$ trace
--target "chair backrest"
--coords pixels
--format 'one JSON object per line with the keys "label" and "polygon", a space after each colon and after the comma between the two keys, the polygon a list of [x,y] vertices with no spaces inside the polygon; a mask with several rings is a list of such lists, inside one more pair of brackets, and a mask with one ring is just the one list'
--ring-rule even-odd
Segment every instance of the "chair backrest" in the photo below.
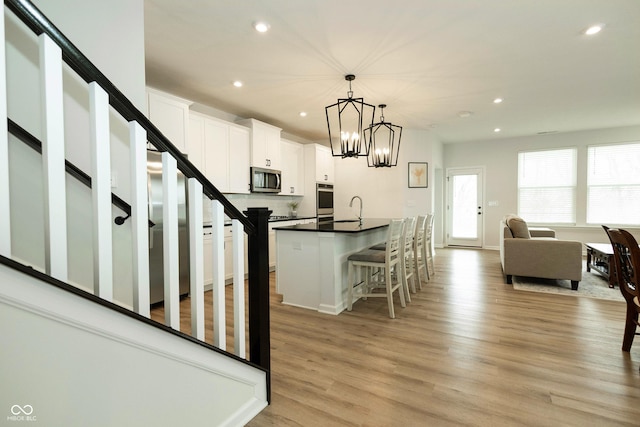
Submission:
{"label": "chair backrest", "polygon": [[387,242],[386,247],[386,261],[390,267],[391,266],[399,262],[400,257],[401,253],[401,242],[404,220],[402,219],[398,219],[396,220],[391,220],[389,227]]}
{"label": "chair backrest", "polygon": [[433,228],[434,218],[434,214],[431,213],[427,215],[427,218],[425,222],[425,241],[430,242],[431,240]]}
{"label": "chair backrest", "polygon": [[629,232],[623,229],[613,229],[603,226],[603,227],[609,238],[613,248],[616,279],[623,295],[628,302],[635,297],[640,297],[640,290],[638,287],[640,276],[640,249],[636,240]]}
{"label": "chair backrest", "polygon": [[403,231],[402,236],[403,241],[402,244],[403,254],[406,258],[406,256],[413,251],[415,231],[416,217],[408,217],[410,218],[405,218]]}
{"label": "chair backrest", "polygon": [[418,216],[417,218],[415,231],[414,244],[414,248],[416,251],[416,257],[418,254],[418,249],[422,247],[424,241],[425,223],[426,225],[427,215],[423,216]]}

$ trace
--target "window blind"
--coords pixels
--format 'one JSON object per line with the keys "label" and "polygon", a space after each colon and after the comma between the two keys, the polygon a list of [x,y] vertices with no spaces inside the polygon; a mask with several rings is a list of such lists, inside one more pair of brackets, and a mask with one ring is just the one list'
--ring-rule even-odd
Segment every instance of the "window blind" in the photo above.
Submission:
{"label": "window blind", "polygon": [[587,224],[596,224],[640,225],[640,142],[624,144],[589,146],[588,151],[587,184]]}
{"label": "window blind", "polygon": [[518,214],[528,222],[539,223],[575,223],[576,211],[576,148],[571,148],[540,151],[520,152],[518,156]]}

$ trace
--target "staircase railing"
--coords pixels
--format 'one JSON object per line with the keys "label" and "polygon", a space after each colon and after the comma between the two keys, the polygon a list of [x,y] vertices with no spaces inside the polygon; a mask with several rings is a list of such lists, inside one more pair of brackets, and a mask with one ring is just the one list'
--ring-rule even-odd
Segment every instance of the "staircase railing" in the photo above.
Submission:
{"label": "staircase railing", "polygon": [[[244,216],[88,59],[29,0],[5,0],[5,5],[38,37],[43,106],[42,156],[45,192],[45,270],[52,283],[68,283],[66,214],[62,61],[86,82],[90,96],[92,201],[93,207],[94,296],[90,298],[113,307],[113,262],[112,258],[109,117],[112,108],[129,124],[131,185],[130,216],[133,246],[133,312],[149,319],[149,284],[147,164],[147,143],[162,153],[163,194],[164,292],[165,324],[180,336],[180,307],[178,283],[177,202],[176,180],[179,170],[187,180],[188,192],[191,318],[192,336],[204,342],[204,301],[203,262],[212,262],[214,273],[213,290],[214,336],[212,350],[226,352],[226,327],[223,235],[225,215],[231,219],[234,239],[234,350],[236,358],[245,359],[244,234],[248,235],[248,300],[249,362],[262,368],[267,374],[267,394],[270,395],[268,220],[270,212],[265,208],[249,209]],[[6,132],[0,132],[0,206],[4,206],[0,212],[0,255],[11,259],[10,203],[8,176],[8,145]],[[213,259],[203,261],[203,194],[211,201],[212,229],[215,241]],[[6,85],[4,81],[0,83],[0,104],[6,117]],[[3,53],[2,60],[0,75],[6,76]]]}

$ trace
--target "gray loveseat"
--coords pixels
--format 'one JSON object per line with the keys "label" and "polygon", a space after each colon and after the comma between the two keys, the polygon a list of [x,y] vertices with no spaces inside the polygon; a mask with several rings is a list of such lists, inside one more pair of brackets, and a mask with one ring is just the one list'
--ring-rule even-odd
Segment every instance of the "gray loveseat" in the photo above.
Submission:
{"label": "gray loveseat", "polygon": [[500,254],[502,267],[507,283],[512,284],[512,276],[520,276],[553,279],[571,280],[572,290],[577,290],[579,282],[582,277],[582,243],[577,241],[556,240],[554,231],[547,228],[528,228],[526,222],[514,215],[507,215],[500,223]]}

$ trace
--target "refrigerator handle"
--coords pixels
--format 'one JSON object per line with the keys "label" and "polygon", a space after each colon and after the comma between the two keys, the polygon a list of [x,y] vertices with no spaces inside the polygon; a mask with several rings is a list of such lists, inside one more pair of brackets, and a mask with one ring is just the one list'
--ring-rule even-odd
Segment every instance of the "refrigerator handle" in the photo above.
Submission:
{"label": "refrigerator handle", "polygon": [[[150,174],[147,174],[147,180],[148,186],[147,190],[148,202],[148,217],[151,218],[153,217],[152,191],[151,178]],[[153,228],[150,227],[148,230],[149,236],[148,241],[149,239],[149,249],[154,248],[154,237],[153,239],[154,233]]]}

